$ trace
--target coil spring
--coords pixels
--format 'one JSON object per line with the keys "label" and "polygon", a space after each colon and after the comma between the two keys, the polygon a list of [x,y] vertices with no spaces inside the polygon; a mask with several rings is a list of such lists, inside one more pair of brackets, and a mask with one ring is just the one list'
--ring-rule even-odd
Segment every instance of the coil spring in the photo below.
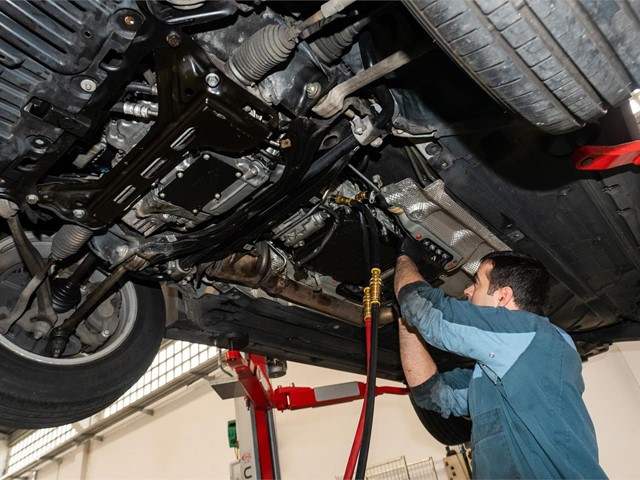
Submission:
{"label": "coil spring", "polygon": [[74,254],[90,239],[93,234],[92,231],[84,227],[77,225],[71,225],[67,224],[62,226],[60,230],[55,235],[52,241],[51,252],[51,257],[57,260],[62,260]]}
{"label": "coil spring", "polygon": [[268,25],[255,33],[234,51],[228,62],[231,73],[239,80],[248,85],[254,84],[266,76],[269,71],[285,61],[296,46],[296,38],[291,28],[283,25]]}

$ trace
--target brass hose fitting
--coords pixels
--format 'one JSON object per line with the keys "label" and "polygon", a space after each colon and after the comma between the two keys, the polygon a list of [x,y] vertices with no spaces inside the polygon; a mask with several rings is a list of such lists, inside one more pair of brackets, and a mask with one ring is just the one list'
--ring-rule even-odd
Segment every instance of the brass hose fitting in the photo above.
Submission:
{"label": "brass hose fitting", "polygon": [[371,304],[373,305],[375,304],[379,306],[380,305],[381,287],[382,287],[381,270],[378,268],[373,268],[371,271],[371,279],[369,284],[371,292]]}
{"label": "brass hose fitting", "polygon": [[335,202],[340,205],[344,205],[351,206],[354,204],[354,200],[351,198],[340,195],[336,195],[334,199]]}
{"label": "brass hose fitting", "polygon": [[336,195],[334,199],[335,202],[342,205],[353,206],[355,202],[361,203],[366,200],[367,200],[368,196],[368,191],[362,191],[357,193],[354,198],[351,198],[340,195]]}
{"label": "brass hose fitting", "polygon": [[368,198],[368,192],[366,191],[361,191],[355,195],[355,201],[362,203],[364,201]]}
{"label": "brass hose fitting", "polygon": [[364,319],[371,318],[372,313],[371,308],[371,302],[370,287],[365,287],[363,291],[363,313]]}

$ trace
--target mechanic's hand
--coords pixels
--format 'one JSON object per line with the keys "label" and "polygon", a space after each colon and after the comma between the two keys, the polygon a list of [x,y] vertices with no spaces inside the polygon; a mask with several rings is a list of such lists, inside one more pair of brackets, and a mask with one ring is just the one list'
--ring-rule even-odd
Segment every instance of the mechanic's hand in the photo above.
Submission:
{"label": "mechanic's hand", "polygon": [[444,267],[430,258],[428,253],[424,247],[417,241],[412,238],[408,237],[402,240],[399,247],[398,256],[402,255],[406,255],[413,261],[422,277],[426,280],[431,283],[438,279],[440,275],[444,272]]}
{"label": "mechanic's hand", "polygon": [[424,258],[426,254],[424,247],[416,240],[410,237],[406,237],[401,240],[399,245],[398,252],[398,256],[405,255],[409,257],[416,264]]}

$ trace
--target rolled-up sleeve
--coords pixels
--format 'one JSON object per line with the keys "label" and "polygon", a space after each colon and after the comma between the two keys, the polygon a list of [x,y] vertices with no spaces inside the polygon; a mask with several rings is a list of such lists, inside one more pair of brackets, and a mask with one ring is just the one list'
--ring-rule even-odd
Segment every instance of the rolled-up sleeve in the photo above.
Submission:
{"label": "rolled-up sleeve", "polygon": [[421,281],[405,285],[397,294],[403,318],[418,330],[426,342],[440,349],[458,354],[473,359],[492,370],[499,377],[503,377],[519,357],[530,344],[535,335],[536,323],[541,320],[549,321],[532,313],[520,310],[515,311],[500,307],[483,307],[445,296],[442,290],[431,287],[427,282]]}
{"label": "rolled-up sleeve", "polygon": [[458,416],[464,416],[469,415],[468,398],[468,390],[472,375],[472,370],[468,369],[456,369],[451,371],[437,374],[422,384],[411,388],[412,395],[416,404],[422,408],[440,413],[445,419],[451,415]]}

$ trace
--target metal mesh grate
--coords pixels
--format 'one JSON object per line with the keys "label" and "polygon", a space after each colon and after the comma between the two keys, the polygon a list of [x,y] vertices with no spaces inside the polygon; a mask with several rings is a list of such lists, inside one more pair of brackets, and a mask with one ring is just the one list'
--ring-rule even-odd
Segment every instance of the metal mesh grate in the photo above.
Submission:
{"label": "metal mesh grate", "polygon": [[410,480],[409,472],[404,455],[403,457],[368,467],[365,473],[365,478],[373,480]]}
{"label": "metal mesh grate", "polygon": [[436,469],[434,461],[432,457],[427,459],[407,465],[409,473],[409,478],[412,480],[437,480],[438,478],[436,473]]}
{"label": "metal mesh grate", "polygon": [[[427,459],[409,464],[407,464],[404,456],[371,466],[366,469],[365,475],[365,479],[370,480],[438,480],[435,465],[432,457]],[[342,476],[337,476],[336,480],[342,479]]]}

